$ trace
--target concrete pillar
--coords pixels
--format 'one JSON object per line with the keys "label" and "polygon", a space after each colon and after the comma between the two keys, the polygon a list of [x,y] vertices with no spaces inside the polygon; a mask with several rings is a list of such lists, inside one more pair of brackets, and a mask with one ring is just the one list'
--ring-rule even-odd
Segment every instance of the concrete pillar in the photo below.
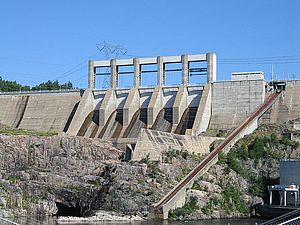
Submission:
{"label": "concrete pillar", "polygon": [[133,59],[134,67],[134,88],[139,88],[141,84],[141,67],[139,62],[139,58],[135,58]]}
{"label": "concrete pillar", "polygon": [[272,191],[269,191],[269,204],[272,205]]}
{"label": "concrete pillar", "polygon": [[279,191],[280,197],[280,206],[284,205],[283,204],[283,192],[281,191]]}
{"label": "concrete pillar", "polygon": [[187,55],[183,55],[181,56],[182,66],[182,85],[187,86],[189,82],[189,66],[188,57]]}
{"label": "concrete pillar", "polygon": [[295,201],[294,205],[297,206],[297,191],[294,192],[294,197]]}
{"label": "concrete pillar", "polygon": [[287,202],[287,191],[284,191],[284,198],[283,196],[284,202],[284,206],[286,206]]}
{"label": "concrete pillar", "polygon": [[164,57],[161,56],[157,57],[157,85],[159,86],[163,86],[165,83],[165,76],[164,67],[163,58]]}
{"label": "concrete pillar", "polygon": [[95,74],[94,61],[90,60],[88,63],[88,89],[92,89],[91,90],[95,89]]}
{"label": "concrete pillar", "polygon": [[206,54],[207,64],[207,83],[211,83],[216,81],[216,54],[212,53],[208,53]]}
{"label": "concrete pillar", "polygon": [[116,63],[116,59],[112,59],[111,61],[110,59],[111,71],[111,87],[112,89],[116,89],[118,84],[118,75]]}

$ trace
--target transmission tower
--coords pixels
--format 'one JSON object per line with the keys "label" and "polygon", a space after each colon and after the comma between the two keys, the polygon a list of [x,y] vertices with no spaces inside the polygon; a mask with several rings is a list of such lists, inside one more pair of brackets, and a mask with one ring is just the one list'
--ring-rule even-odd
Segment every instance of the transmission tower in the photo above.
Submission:
{"label": "transmission tower", "polygon": [[[103,52],[105,55],[106,60],[116,59],[120,57],[120,56],[124,56],[127,53],[128,49],[124,47],[119,45],[115,45],[107,43],[105,41],[101,44],[98,44],[97,47],[99,51],[99,52]],[[108,88],[109,86],[109,75],[105,75],[103,83],[103,88]],[[110,68],[108,68],[106,72],[109,73],[111,73]]]}

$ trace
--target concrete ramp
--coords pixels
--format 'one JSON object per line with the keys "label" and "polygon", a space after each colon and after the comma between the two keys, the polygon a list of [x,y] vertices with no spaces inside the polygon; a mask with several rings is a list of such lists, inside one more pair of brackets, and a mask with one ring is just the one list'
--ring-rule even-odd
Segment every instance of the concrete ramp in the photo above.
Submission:
{"label": "concrete ramp", "polygon": [[218,159],[218,153],[223,152],[227,153],[230,149],[239,139],[248,134],[253,132],[257,128],[258,120],[277,100],[281,93],[274,93],[267,98],[263,104],[262,104],[236,129],[218,146],[180,182],[165,196],[158,203],[154,205],[154,217],[164,219],[168,218],[168,214],[169,210],[184,206],[185,201],[185,197],[186,189],[192,186],[193,182],[200,176],[204,174]]}

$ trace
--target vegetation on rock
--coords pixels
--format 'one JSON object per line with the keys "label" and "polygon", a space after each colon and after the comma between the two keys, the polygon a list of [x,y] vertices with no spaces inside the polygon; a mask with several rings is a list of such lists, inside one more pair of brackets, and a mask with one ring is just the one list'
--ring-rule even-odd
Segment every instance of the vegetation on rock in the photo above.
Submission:
{"label": "vegetation on rock", "polygon": [[300,137],[300,132],[293,129],[290,122],[284,124],[262,125],[253,133],[239,140],[231,149],[227,155],[221,152],[218,156],[218,163],[210,168],[208,172],[194,182],[191,190],[188,190],[188,196],[194,196],[198,197],[198,204],[200,209],[184,219],[196,218],[231,217],[250,216],[252,206],[265,200],[268,201],[268,197],[267,186],[278,183],[279,161],[286,158],[298,158],[300,154],[298,141],[288,139],[286,134],[293,132],[294,137]]}
{"label": "vegetation on rock", "polygon": [[44,131],[30,130],[17,128],[13,128],[5,126],[1,125],[3,126],[0,126],[0,134],[11,135],[26,135],[43,136],[52,136],[57,135],[57,132],[47,131],[49,132]]}
{"label": "vegetation on rock", "polygon": [[169,218],[174,219],[176,219],[180,217],[184,217],[189,215],[193,213],[194,212],[199,209],[198,205],[197,204],[197,198],[193,197],[191,197],[182,207],[174,209],[169,211]]}

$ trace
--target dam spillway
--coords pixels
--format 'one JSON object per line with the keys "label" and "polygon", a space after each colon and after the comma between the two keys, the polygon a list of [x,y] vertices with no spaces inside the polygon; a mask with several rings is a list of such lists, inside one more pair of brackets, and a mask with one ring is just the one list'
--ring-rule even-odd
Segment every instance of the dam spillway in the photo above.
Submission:
{"label": "dam spillway", "polygon": [[[202,131],[198,129],[206,129],[208,124],[207,121],[203,121],[206,125],[191,127],[192,121],[197,117],[197,113],[202,113],[208,111],[198,110],[201,101],[201,97],[204,92],[211,92],[211,83],[216,80],[216,55],[212,53],[207,54],[172,56],[163,56],[148,58],[120,59],[97,61],[89,61],[88,88],[85,92],[67,132],[70,135],[78,135],[88,137],[96,137],[108,139],[113,138],[137,138],[140,129],[145,128],[166,132],[185,134],[187,128],[191,134],[193,130],[197,129],[196,134]],[[156,74],[156,86],[152,87],[142,86],[142,76],[148,73]],[[110,80],[109,88],[105,90],[96,88],[96,76],[108,76]],[[123,88],[118,86],[119,82],[119,77],[125,74],[133,76],[132,88]],[[181,79],[181,83],[177,85],[166,85],[167,76],[173,73],[180,73]],[[194,75],[205,76],[205,82],[198,84],[190,84],[190,78]],[[155,70],[144,69],[150,64]],[[207,107],[212,107],[208,101],[208,104],[201,104]],[[191,117],[187,123],[188,118],[181,118],[184,117]],[[176,68],[171,66],[176,64]],[[98,119],[94,116],[97,115]]]}

